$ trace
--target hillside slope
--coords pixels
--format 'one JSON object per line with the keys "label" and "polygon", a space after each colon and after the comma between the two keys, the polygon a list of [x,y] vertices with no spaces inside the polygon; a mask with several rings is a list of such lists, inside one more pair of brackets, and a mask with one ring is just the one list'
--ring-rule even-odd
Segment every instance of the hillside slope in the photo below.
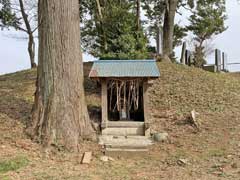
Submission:
{"label": "hillside slope", "polygon": [[[239,74],[214,74],[190,67],[162,62],[158,64],[161,72],[161,77],[155,81],[150,89],[149,94],[150,101],[149,106],[151,114],[151,128],[155,131],[169,133],[169,141],[162,144],[156,144],[152,147],[150,152],[143,156],[137,156],[117,157],[116,161],[107,163],[103,163],[99,159],[101,152],[96,144],[88,142],[84,142],[84,146],[78,155],[74,155],[61,152],[55,152],[55,154],[49,154],[43,151],[39,145],[30,141],[24,132],[25,125],[30,119],[30,114],[32,105],[35,86],[36,70],[28,70],[6,75],[0,76],[0,179],[97,179],[212,179],[238,179],[240,170],[239,157],[240,159],[240,140],[239,136],[240,128],[240,78]],[[85,63],[84,67],[85,73],[85,86],[87,101],[91,119],[98,121],[100,120],[100,89],[97,83],[88,78],[88,73],[91,67],[91,63]],[[79,159],[84,151],[95,149],[93,161],[89,167],[79,164]],[[198,112],[197,118],[201,125],[201,131],[199,132],[189,123],[188,118],[190,111],[194,109]],[[182,164],[181,160],[187,161]]]}
{"label": "hillside slope", "polygon": [[187,117],[190,113],[191,110],[195,109],[201,116],[208,115],[212,115],[218,117],[218,114],[228,115],[240,112],[239,106],[240,104],[240,76],[237,74],[231,74],[219,73],[219,74],[207,72],[197,68],[180,65],[173,64],[169,63],[159,63],[159,67],[161,72],[161,77],[155,81],[153,86],[150,89],[150,94],[152,115],[154,121],[154,116],[158,116],[159,114],[167,112],[171,112],[173,116],[182,117]]}
{"label": "hillside slope", "polygon": [[240,77],[235,74],[227,74],[219,73],[219,74],[207,72],[200,69],[191,67],[173,64],[164,63],[160,63],[159,67],[161,71],[161,76],[155,83],[152,89],[151,93],[151,97],[153,104],[159,108],[167,108],[176,110],[180,113],[184,113],[188,112],[193,109],[203,113],[210,112],[218,112],[227,111],[230,109],[237,110],[240,103]]}

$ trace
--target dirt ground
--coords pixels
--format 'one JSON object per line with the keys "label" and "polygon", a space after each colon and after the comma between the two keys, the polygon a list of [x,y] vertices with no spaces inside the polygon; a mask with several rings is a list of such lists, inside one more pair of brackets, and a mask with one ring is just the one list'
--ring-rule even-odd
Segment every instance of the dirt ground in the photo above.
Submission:
{"label": "dirt ground", "polygon": [[[82,150],[77,154],[68,153],[61,150],[48,151],[43,149],[40,145],[30,140],[24,132],[26,125],[30,118],[36,74],[36,70],[31,70],[0,76],[0,180],[57,180],[61,179],[78,180],[82,179],[105,180],[139,180],[163,179],[170,180],[186,180],[191,179],[198,180],[240,179],[240,112],[239,108],[240,102],[240,79],[238,74],[214,74],[205,72],[201,70],[172,64],[160,63],[161,78],[155,81],[150,90],[151,128],[157,132],[167,132],[169,136],[169,141],[161,143],[155,143],[147,153],[121,153],[109,154],[115,161],[102,162],[99,157],[103,155],[101,147],[93,142],[82,142]],[[85,64],[85,86],[88,106],[91,118],[97,122],[100,118],[100,90],[96,83],[86,78],[91,64]],[[193,108],[198,112],[197,118],[201,125],[199,133],[189,122],[188,117],[189,113]],[[82,154],[86,151],[93,151],[93,161],[88,165],[81,164]]]}

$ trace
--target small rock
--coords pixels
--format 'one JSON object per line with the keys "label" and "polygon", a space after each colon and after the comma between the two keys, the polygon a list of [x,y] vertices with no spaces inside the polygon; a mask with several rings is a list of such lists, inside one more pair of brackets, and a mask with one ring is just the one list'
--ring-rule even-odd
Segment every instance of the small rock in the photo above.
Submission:
{"label": "small rock", "polygon": [[100,159],[101,161],[106,162],[111,161],[115,161],[112,157],[106,156],[101,156]]}
{"label": "small rock", "polygon": [[92,152],[85,152],[82,159],[82,164],[90,164],[92,157]]}
{"label": "small rock", "polygon": [[177,162],[178,165],[183,166],[187,165],[188,161],[187,159],[179,159]]}
{"label": "small rock", "polygon": [[238,165],[235,161],[231,166],[232,168],[237,169],[238,167]]}
{"label": "small rock", "polygon": [[109,158],[108,156],[102,156],[101,155],[100,160],[104,162],[108,162]]}
{"label": "small rock", "polygon": [[168,140],[168,133],[156,133],[154,134],[153,135],[153,139],[157,142],[164,142]]}

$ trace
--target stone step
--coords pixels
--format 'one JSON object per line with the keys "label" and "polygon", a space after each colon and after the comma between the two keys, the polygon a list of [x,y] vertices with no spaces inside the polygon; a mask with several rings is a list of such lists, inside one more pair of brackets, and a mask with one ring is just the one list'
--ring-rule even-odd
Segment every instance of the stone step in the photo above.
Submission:
{"label": "stone step", "polygon": [[123,148],[106,148],[106,151],[113,152],[146,152],[149,150],[147,148],[137,149]]}
{"label": "stone step", "polygon": [[147,151],[149,146],[153,144],[153,142],[150,138],[143,136],[115,136],[103,135],[99,137],[99,144],[103,145],[105,147],[106,151],[133,151],[133,152],[137,151],[141,152],[142,151]]}
{"label": "stone step", "polygon": [[128,121],[108,121],[107,126],[110,127],[124,127],[133,128],[144,127],[144,122]]}
{"label": "stone step", "polygon": [[144,135],[145,131],[144,132],[144,128],[143,126],[141,127],[108,127],[104,129],[102,129],[102,135],[124,136],[131,136],[140,135]]}
{"label": "stone step", "polygon": [[106,128],[102,129],[102,135],[115,135],[119,136],[136,135],[144,135],[145,131],[144,122],[128,121],[108,121],[107,126]]}

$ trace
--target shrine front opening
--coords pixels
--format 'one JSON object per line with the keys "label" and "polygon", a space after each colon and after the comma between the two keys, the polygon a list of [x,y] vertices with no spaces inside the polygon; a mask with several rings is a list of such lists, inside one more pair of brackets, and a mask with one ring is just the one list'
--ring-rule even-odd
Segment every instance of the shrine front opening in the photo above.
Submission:
{"label": "shrine front opening", "polygon": [[143,100],[144,102],[143,95],[143,80],[141,79],[130,79],[132,78],[120,79],[115,78],[113,79],[109,79],[107,82],[107,90],[108,112],[108,120],[111,121],[140,121],[144,122],[144,109]]}

